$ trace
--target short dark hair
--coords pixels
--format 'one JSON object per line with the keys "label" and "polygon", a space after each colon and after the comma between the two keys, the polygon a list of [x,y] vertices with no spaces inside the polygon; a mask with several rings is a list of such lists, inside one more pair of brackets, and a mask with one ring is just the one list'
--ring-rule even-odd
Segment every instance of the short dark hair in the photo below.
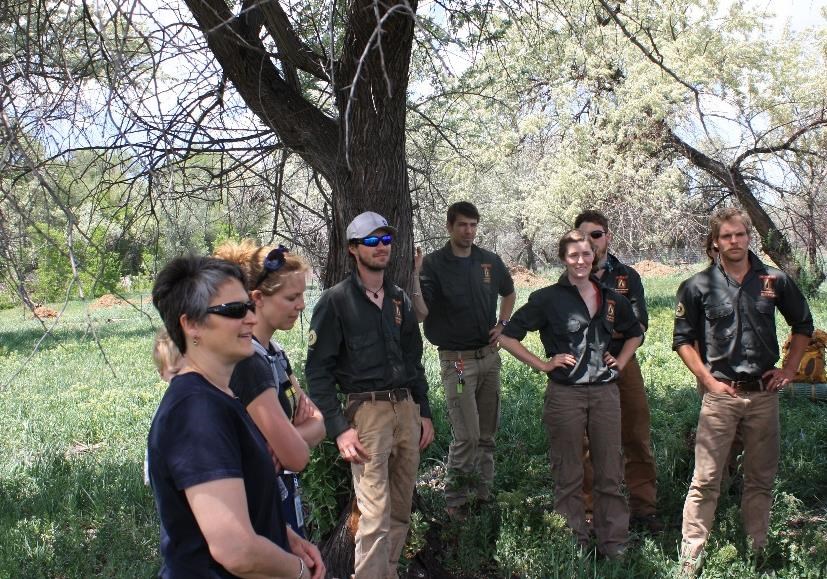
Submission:
{"label": "short dark hair", "polygon": [[190,254],[172,259],[159,273],[152,290],[152,300],[162,319],[170,338],[182,354],[186,353],[186,341],[180,322],[181,315],[186,314],[189,320],[200,322],[206,317],[210,299],[218,292],[220,286],[230,279],[238,279],[243,287],[245,283],[244,275],[238,265],[221,259]]}
{"label": "short dark hair", "polygon": [[609,224],[607,217],[602,212],[595,210],[587,210],[580,213],[576,218],[573,227],[578,228],[585,222],[598,224],[608,232]]}
{"label": "short dark hair", "polygon": [[570,244],[577,243],[585,241],[588,242],[595,256],[592,265],[592,273],[597,272],[598,263],[596,247],[589,237],[577,229],[573,229],[564,234],[561,238],[558,245],[558,256],[561,261],[565,261],[565,256],[567,249]]}
{"label": "short dark hair", "polygon": [[476,220],[478,223],[480,220],[480,215],[478,210],[472,203],[465,201],[452,203],[448,208],[447,213],[447,221],[449,225],[453,225],[459,215]]}

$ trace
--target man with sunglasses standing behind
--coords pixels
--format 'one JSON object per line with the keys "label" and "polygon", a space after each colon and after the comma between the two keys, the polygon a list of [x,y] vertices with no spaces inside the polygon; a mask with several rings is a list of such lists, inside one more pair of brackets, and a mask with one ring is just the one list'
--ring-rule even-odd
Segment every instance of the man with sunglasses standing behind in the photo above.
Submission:
{"label": "man with sunglasses standing behind", "polygon": [[[461,520],[466,516],[469,502],[490,500],[494,476],[495,435],[499,422],[501,361],[497,344],[500,334],[510,318],[516,298],[512,278],[500,257],[474,245],[480,215],[475,206],[468,202],[457,202],[448,207],[446,227],[450,238],[444,247],[423,258],[419,249],[416,253],[413,301],[419,320],[423,320],[426,337],[438,347],[442,382],[444,386],[453,436],[450,444],[445,486],[446,509],[450,517]],[[498,318],[497,307],[498,295],[502,296]]]}
{"label": "man with sunglasses standing behind", "polygon": [[[620,396],[621,420],[621,434],[624,457],[626,486],[629,492],[630,525],[645,529],[651,532],[660,532],[663,526],[656,516],[656,477],[655,462],[651,450],[650,431],[651,427],[650,414],[644,383],[637,357],[633,356],[621,372],[617,383]],[[621,262],[608,251],[612,236],[606,216],[599,211],[588,210],[579,214],[575,220],[575,227],[588,236],[595,249],[599,261],[595,274],[604,286],[626,297],[631,303],[635,314],[644,333],[648,325],[648,317],[643,286],[638,271]],[[585,500],[588,511],[591,504],[592,478],[592,466],[590,460],[585,460],[584,488]],[[622,338],[613,339],[609,352],[617,357],[623,344]]]}
{"label": "man with sunglasses standing behind", "polygon": [[[395,578],[398,559],[404,546],[410,521],[411,504],[420,454],[433,440],[434,434],[427,394],[428,387],[421,361],[422,341],[418,325],[410,300],[403,290],[384,278],[384,271],[389,263],[395,229],[381,216],[373,212],[363,212],[347,226],[348,250],[354,261],[354,268],[349,277],[323,293],[314,309],[309,329],[306,377],[310,396],[324,415],[327,436],[335,440],[342,458],[350,463],[357,502],[361,515],[356,536],[355,559],[355,577],[371,579]],[[346,399],[344,409],[337,398],[337,386]]]}

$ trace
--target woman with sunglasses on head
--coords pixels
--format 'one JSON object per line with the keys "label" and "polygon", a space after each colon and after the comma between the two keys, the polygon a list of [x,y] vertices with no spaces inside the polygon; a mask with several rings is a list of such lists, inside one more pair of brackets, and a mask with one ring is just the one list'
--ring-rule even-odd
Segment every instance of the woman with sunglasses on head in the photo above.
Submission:
{"label": "woman with sunglasses on head", "polygon": [[165,578],[226,577],[324,577],[325,570],[317,549],[286,527],[280,508],[276,508],[278,492],[276,475],[265,440],[228,386],[235,364],[253,354],[252,338],[256,310],[244,287],[244,276],[236,265],[214,258],[190,256],[173,259],[158,275],[152,293],[153,301],[171,338],[183,356],[182,366],[163,397],[151,426],[148,438],[149,476],[161,524],[161,553],[164,561],[158,576]]}
{"label": "woman with sunglasses on head", "polygon": [[[548,376],[543,415],[549,441],[551,470],[555,483],[555,510],[565,518],[582,548],[590,548],[590,537],[586,522],[582,489],[583,479],[582,445],[584,433],[588,434],[594,471],[594,529],[600,554],[610,558],[623,557],[628,539],[629,510],[621,488],[623,477],[620,401],[617,381],[619,374],[634,354],[642,339],[642,329],[628,300],[620,294],[602,285],[594,274],[595,248],[589,237],[578,229],[564,234],[559,243],[558,254],[566,269],[557,283],[531,293],[527,303],[514,314],[500,337],[500,345],[521,361]],[[539,331],[546,358],[539,358],[520,343],[529,331]],[[623,342],[620,352],[614,357],[608,348],[615,333]]]}
{"label": "woman with sunglasses on head", "polygon": [[309,449],[319,444],[325,435],[322,416],[315,404],[304,394],[294,374],[284,349],[272,339],[276,330],[291,330],[304,308],[305,275],[308,270],[306,262],[280,245],[276,248],[260,247],[248,239],[239,243],[229,242],[216,249],[216,256],[237,264],[247,276],[247,291],[257,310],[257,320],[253,328],[253,338],[256,354],[240,362],[236,367],[229,385],[245,407],[271,447],[280,467],[279,486],[283,509],[288,525],[302,537],[306,537],[300,494],[298,472],[305,468],[309,459]]}

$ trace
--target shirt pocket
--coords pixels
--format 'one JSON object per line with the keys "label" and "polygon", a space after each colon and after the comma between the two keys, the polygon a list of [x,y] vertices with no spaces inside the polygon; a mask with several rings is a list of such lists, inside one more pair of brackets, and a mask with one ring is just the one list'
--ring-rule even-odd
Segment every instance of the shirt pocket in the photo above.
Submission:
{"label": "shirt pocket", "polygon": [[350,336],[346,339],[347,346],[352,366],[357,373],[362,373],[371,371],[382,366],[382,356],[383,350],[380,343],[380,336],[376,331],[362,334]]}
{"label": "shirt pocket", "polygon": [[581,333],[582,324],[580,320],[573,318],[552,322],[551,327],[556,339],[566,344],[567,350],[559,353],[570,353],[578,357],[583,353],[579,349],[581,338]]}
{"label": "shirt pocket", "polygon": [[708,304],[704,307],[707,324],[707,341],[711,340],[719,342],[730,340],[735,332],[734,308],[730,302],[723,302],[715,304]]}

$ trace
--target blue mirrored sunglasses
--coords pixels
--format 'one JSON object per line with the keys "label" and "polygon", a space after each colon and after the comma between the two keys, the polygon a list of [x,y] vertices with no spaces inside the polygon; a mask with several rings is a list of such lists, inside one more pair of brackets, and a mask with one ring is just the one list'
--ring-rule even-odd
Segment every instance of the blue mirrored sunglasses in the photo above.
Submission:
{"label": "blue mirrored sunglasses", "polygon": [[206,312],[230,318],[241,319],[245,317],[248,310],[254,313],[256,308],[255,303],[251,301],[244,302],[238,301],[207,307]]}
{"label": "blue mirrored sunglasses", "polygon": [[378,246],[380,242],[386,246],[391,244],[393,240],[393,234],[386,234],[381,236],[370,236],[359,239],[351,240],[356,243],[364,245],[368,247],[374,247]]}

